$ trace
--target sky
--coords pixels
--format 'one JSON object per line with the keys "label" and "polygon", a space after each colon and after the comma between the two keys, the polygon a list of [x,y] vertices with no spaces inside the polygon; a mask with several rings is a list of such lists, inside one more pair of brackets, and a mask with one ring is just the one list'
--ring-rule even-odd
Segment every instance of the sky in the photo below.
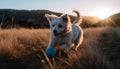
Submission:
{"label": "sky", "polygon": [[66,13],[71,14],[73,9],[78,10],[80,11],[82,15],[89,15],[90,13],[91,12],[100,8],[107,8],[112,10],[116,12],[114,13],[116,13],[120,12],[120,0],[0,0],[0,9],[15,9],[22,10],[20,9],[29,10],[42,10],[40,9],[44,10],[43,9],[52,11]]}

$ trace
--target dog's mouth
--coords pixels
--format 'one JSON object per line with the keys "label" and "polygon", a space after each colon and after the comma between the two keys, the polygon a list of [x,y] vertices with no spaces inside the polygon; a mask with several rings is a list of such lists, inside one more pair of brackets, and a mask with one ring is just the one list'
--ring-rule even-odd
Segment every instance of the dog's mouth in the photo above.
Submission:
{"label": "dog's mouth", "polygon": [[59,33],[54,33],[55,36],[59,36]]}
{"label": "dog's mouth", "polygon": [[63,36],[67,33],[65,28],[64,30],[58,33],[59,32],[54,33],[54,34],[56,37],[61,36]]}

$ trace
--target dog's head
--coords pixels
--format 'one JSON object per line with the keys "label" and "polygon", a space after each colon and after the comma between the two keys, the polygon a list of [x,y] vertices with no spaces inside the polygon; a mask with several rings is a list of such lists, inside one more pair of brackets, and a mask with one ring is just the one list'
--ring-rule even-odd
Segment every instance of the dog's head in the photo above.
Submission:
{"label": "dog's head", "polygon": [[70,31],[71,24],[70,19],[70,18],[67,14],[61,15],[63,16],[59,16],[46,14],[45,15],[50,25],[50,27],[55,36],[56,36],[67,33],[69,31]]}

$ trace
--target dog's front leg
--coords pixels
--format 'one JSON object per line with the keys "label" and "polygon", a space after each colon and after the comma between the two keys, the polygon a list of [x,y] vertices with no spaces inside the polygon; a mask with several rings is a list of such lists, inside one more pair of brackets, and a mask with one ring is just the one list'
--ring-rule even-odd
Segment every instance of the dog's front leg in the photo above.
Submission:
{"label": "dog's front leg", "polygon": [[54,49],[56,44],[55,41],[50,40],[50,41],[47,48],[53,47]]}
{"label": "dog's front leg", "polygon": [[65,50],[70,48],[71,44],[69,43],[67,43],[60,46],[61,51],[62,50]]}
{"label": "dog's front leg", "polygon": [[59,56],[69,57],[68,56],[68,54],[67,53],[69,49],[71,44],[64,44],[60,46]]}

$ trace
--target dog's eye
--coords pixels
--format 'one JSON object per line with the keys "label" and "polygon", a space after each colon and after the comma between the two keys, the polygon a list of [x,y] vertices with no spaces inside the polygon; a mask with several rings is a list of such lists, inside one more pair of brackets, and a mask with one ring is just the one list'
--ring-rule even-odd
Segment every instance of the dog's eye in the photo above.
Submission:
{"label": "dog's eye", "polygon": [[62,28],[62,25],[60,24],[57,26],[60,28]]}
{"label": "dog's eye", "polygon": [[56,25],[51,25],[54,27]]}

